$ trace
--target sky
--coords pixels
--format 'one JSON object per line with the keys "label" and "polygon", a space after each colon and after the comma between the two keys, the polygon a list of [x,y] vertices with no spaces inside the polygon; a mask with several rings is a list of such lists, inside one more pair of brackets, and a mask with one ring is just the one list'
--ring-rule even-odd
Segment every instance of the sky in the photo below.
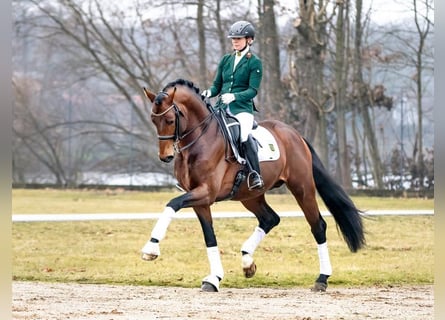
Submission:
{"label": "sky", "polygon": [[363,0],[364,10],[367,10],[367,8],[371,7],[371,20],[378,24],[384,24],[394,22],[398,22],[408,18],[412,17],[412,13],[410,9],[409,9],[412,5],[412,1],[404,0],[404,2],[393,0]]}
{"label": "sky", "polygon": [[[371,7],[371,19],[374,23],[379,24],[386,24],[390,23],[399,22],[405,19],[412,17],[412,11],[408,8],[412,7],[412,0],[363,0],[363,9],[366,13]],[[279,2],[289,8],[296,8],[298,5],[298,0],[279,0]]]}

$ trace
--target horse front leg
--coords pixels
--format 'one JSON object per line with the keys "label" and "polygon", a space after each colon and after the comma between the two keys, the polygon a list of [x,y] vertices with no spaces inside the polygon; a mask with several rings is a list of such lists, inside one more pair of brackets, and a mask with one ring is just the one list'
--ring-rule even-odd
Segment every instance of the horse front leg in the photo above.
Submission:
{"label": "horse front leg", "polygon": [[160,217],[157,221],[151,233],[151,236],[144,246],[141,250],[141,258],[146,261],[151,261],[155,259],[160,256],[160,247],[159,243],[165,236],[168,227],[172,220],[174,213],[175,215],[175,210],[167,205]]}
{"label": "horse front leg", "polygon": [[160,248],[159,243],[164,238],[169,225],[171,222],[174,214],[182,208],[189,207],[193,207],[198,217],[202,228],[207,249],[207,254],[210,265],[210,274],[203,279],[201,287],[203,291],[210,291],[214,292],[219,291],[219,282],[224,278],[224,273],[217,244],[216,237],[213,228],[213,223],[210,210],[209,198],[206,186],[202,186],[173,199],[167,204],[165,209],[156,223],[151,233],[150,241],[149,239],[142,249],[141,259],[149,261],[156,259],[160,254]]}
{"label": "horse front leg", "polygon": [[160,217],[157,221],[151,233],[151,237],[150,238],[141,250],[141,257],[143,260],[150,261],[154,260],[160,256],[160,241],[165,237],[167,229],[170,224],[175,213],[181,209],[185,207],[190,206],[190,202],[193,197],[192,192],[188,192],[169,201]]}

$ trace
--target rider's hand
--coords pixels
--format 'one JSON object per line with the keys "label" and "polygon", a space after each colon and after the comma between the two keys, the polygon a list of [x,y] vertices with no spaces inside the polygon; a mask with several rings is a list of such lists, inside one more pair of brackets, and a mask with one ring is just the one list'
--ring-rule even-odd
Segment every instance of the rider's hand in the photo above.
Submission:
{"label": "rider's hand", "polygon": [[201,94],[202,97],[206,98],[210,98],[211,95],[211,91],[209,89],[205,89],[207,90],[204,90]]}
{"label": "rider's hand", "polygon": [[221,96],[221,99],[224,104],[228,104],[234,101],[235,101],[235,97],[233,93],[226,93]]}

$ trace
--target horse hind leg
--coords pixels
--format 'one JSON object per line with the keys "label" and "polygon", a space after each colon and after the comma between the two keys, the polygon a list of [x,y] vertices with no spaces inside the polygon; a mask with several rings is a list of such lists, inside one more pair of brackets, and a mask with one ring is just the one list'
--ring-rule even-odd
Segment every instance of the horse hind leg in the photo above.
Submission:
{"label": "horse hind leg", "polygon": [[321,215],[316,200],[315,186],[312,184],[303,188],[293,186],[292,184],[288,184],[288,188],[292,193],[303,211],[305,217],[311,228],[311,232],[317,244],[317,250],[319,261],[320,273],[313,286],[310,290],[315,291],[326,291],[328,284],[327,280],[332,273],[332,266],[331,266],[326,236],[327,224]]}
{"label": "horse hind leg", "polygon": [[244,242],[241,248],[242,258],[242,265],[244,276],[249,279],[255,275],[257,268],[253,258],[253,255],[257,247],[268,232],[280,222],[280,218],[272,208],[266,203],[264,195],[257,198],[241,202],[249,211],[253,212],[259,221],[259,225],[254,230],[250,237]]}
{"label": "horse hind leg", "polygon": [[200,207],[192,207],[197,215],[199,221],[202,229],[206,246],[208,259],[210,268],[210,274],[203,279],[201,285],[201,291],[206,292],[219,292],[219,285],[222,280],[224,276],[224,271],[223,266],[221,260],[220,253],[218,248],[216,236],[213,227],[213,222],[210,210],[210,207],[206,206]]}
{"label": "horse hind leg", "polygon": [[254,276],[256,272],[257,268],[253,258],[253,254],[255,250],[258,245],[266,235],[265,231],[260,227],[255,227],[254,231],[251,235],[243,244],[241,248],[242,258],[242,266],[244,275],[246,278],[250,278]]}
{"label": "horse hind leg", "polygon": [[332,267],[330,261],[329,253],[327,244],[326,235],[327,224],[319,213],[319,219],[316,225],[310,228],[317,243],[317,248],[319,260],[320,270],[320,274],[316,280],[314,286],[310,289],[313,291],[326,291],[328,285],[327,281],[329,277],[332,273]]}

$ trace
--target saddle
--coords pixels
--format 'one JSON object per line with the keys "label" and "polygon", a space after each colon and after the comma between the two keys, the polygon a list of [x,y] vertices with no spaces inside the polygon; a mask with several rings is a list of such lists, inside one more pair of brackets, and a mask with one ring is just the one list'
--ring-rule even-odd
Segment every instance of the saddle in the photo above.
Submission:
{"label": "saddle", "polygon": [[[238,162],[243,165],[247,164],[246,161],[241,155],[240,124],[236,118],[228,113],[222,108],[213,108],[208,102],[207,106],[212,113],[214,113],[215,117],[219,123],[219,127],[225,140],[225,157],[226,161]],[[272,134],[266,129],[254,121],[252,129],[252,135],[254,139],[258,144],[258,155],[259,161],[272,161],[279,158],[280,154],[276,141]],[[244,168],[237,172],[232,190],[225,198],[219,201],[231,199],[237,192],[241,183],[247,178],[247,170]],[[230,148],[233,152],[230,153]]]}
{"label": "saddle", "polygon": [[[226,161],[232,161],[234,160],[241,164],[246,164],[246,160],[242,157],[240,152],[241,148],[240,133],[240,124],[238,120],[233,116],[229,114],[222,108],[215,109],[216,118],[220,124],[220,128],[225,139],[226,143]],[[229,156],[228,147],[229,145],[233,152],[233,156]],[[254,121],[252,129],[256,129],[258,126],[258,122]]]}
{"label": "saddle", "polygon": [[[220,129],[226,141],[226,161],[235,161],[244,165],[247,161],[241,156],[240,149],[241,151],[240,134],[240,125],[237,119],[233,116],[227,113],[224,109],[219,108],[217,109],[212,109],[219,124]],[[258,146],[258,158],[259,162],[277,160],[280,156],[280,152],[276,140],[269,130],[261,126],[255,121],[254,121],[252,129],[252,135]],[[229,148],[233,150],[233,156],[230,155]]]}

